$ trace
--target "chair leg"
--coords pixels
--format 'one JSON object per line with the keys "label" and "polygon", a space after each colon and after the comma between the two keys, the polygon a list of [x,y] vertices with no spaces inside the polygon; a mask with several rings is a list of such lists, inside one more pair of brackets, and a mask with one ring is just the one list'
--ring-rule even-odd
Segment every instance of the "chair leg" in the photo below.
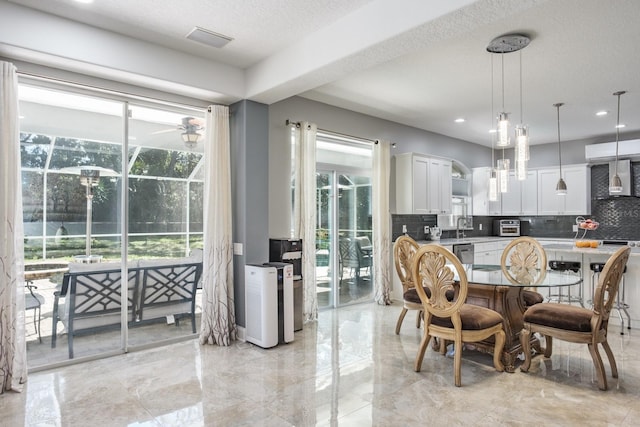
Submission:
{"label": "chair leg", "polygon": [[395,333],[397,335],[399,334],[403,321],[408,310],[406,309],[408,308],[403,307],[399,317],[396,324]]}
{"label": "chair leg", "polygon": [[544,355],[546,358],[550,358],[552,354],[552,337],[547,335],[545,335],[545,343]]}
{"label": "chair leg", "polygon": [[598,383],[599,390],[607,390],[607,382],[605,374],[604,367],[602,360],[596,345],[589,343],[588,346],[596,371]]}
{"label": "chair leg", "polygon": [[454,382],[456,387],[461,387],[461,366],[462,352],[463,344],[461,339],[456,339],[454,343],[455,352],[454,353]]}
{"label": "chair leg", "polygon": [[420,328],[422,320],[423,320],[423,311],[419,309],[416,318],[416,328]]}
{"label": "chair leg", "polygon": [[58,310],[58,297],[56,296],[54,300],[54,305],[52,317],[52,329],[51,344],[51,348],[56,348],[57,334]]}
{"label": "chair leg", "polygon": [[521,372],[528,372],[531,364],[531,354],[530,341],[531,331],[527,328],[523,328],[520,335],[521,345],[523,350],[524,356],[524,360],[520,368]]}
{"label": "chair leg", "polygon": [[426,349],[430,340],[431,336],[427,333],[427,329],[425,328],[418,351],[415,362],[414,367],[415,372],[420,372],[422,363]]}
{"label": "chair leg", "polygon": [[618,378],[618,374],[617,365],[612,351],[608,342],[608,341],[605,340],[602,344],[603,347],[608,358],[611,370],[612,376],[614,378]]}
{"label": "chair leg", "polygon": [[493,359],[495,369],[500,372],[504,372],[504,366],[501,360],[505,342],[506,340],[506,336],[503,330],[499,330],[495,335],[494,360]]}

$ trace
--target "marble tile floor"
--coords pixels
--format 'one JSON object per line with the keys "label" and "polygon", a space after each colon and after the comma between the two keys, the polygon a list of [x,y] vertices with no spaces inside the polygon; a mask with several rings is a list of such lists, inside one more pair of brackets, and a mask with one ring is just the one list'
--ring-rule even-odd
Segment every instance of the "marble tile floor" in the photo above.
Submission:
{"label": "marble tile floor", "polygon": [[619,380],[608,377],[610,390],[599,391],[587,346],[555,341],[552,359],[534,358],[530,372],[500,373],[493,369],[490,356],[466,350],[462,365],[462,388],[453,386],[453,359],[428,350],[420,373],[413,372],[413,365],[421,331],[415,328],[412,312],[406,317],[400,336],[393,334],[400,305],[363,304],[320,312],[318,323],[306,324],[304,330],[296,333],[294,342],[266,350],[240,341],[228,347],[200,346],[196,340],[31,374],[22,393],[10,392],[0,396],[0,425],[13,426],[298,426],[411,426],[415,425],[444,426],[468,425],[479,426],[631,426],[640,424],[640,339],[634,330],[623,336],[611,332],[610,341],[618,362]]}

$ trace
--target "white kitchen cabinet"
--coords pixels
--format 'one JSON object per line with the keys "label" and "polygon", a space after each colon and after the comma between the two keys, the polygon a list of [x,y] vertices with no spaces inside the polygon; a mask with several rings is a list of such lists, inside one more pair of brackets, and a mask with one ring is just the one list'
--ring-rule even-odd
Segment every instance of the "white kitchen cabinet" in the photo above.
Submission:
{"label": "white kitchen cabinet", "polygon": [[414,153],[405,153],[396,156],[396,214],[445,214],[451,212],[452,185],[451,180],[451,161],[446,159],[434,158]]}
{"label": "white kitchen cabinet", "polygon": [[556,195],[555,191],[556,185],[559,179],[559,168],[547,169],[538,169],[537,189],[538,197],[538,215],[584,215],[590,213],[590,175],[588,165],[568,165],[563,167],[563,175],[567,188],[567,194],[563,196]]}
{"label": "white kitchen cabinet", "polygon": [[537,215],[538,211],[537,194],[538,179],[536,170],[528,170],[526,176],[526,180],[518,180],[515,171],[511,171],[509,174],[508,193],[501,193],[501,201],[502,215]]}
{"label": "white kitchen cabinet", "polygon": [[428,207],[431,214],[447,214],[451,213],[452,207],[452,162],[449,160],[434,158],[429,158],[429,162],[428,171],[429,175],[428,184]]}
{"label": "white kitchen cabinet", "polygon": [[501,209],[501,202],[499,196],[497,201],[489,201],[489,182],[491,171],[491,167],[482,167],[472,169],[472,215],[483,216],[498,216],[502,214]]}

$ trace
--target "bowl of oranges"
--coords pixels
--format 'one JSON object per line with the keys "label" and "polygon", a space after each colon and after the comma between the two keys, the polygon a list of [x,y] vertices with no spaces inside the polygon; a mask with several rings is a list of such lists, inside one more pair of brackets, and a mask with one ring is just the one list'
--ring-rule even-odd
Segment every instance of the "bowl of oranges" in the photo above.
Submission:
{"label": "bowl of oranges", "polygon": [[597,248],[600,244],[600,242],[596,240],[577,240],[574,245],[578,248]]}

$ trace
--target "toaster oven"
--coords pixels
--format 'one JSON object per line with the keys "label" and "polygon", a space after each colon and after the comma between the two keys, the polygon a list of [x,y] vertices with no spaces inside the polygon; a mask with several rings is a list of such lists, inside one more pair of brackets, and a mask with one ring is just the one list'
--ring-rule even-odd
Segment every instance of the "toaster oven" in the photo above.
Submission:
{"label": "toaster oven", "polygon": [[494,220],[493,229],[494,235],[504,237],[517,237],[521,235],[521,225],[520,220],[503,219],[501,220]]}

